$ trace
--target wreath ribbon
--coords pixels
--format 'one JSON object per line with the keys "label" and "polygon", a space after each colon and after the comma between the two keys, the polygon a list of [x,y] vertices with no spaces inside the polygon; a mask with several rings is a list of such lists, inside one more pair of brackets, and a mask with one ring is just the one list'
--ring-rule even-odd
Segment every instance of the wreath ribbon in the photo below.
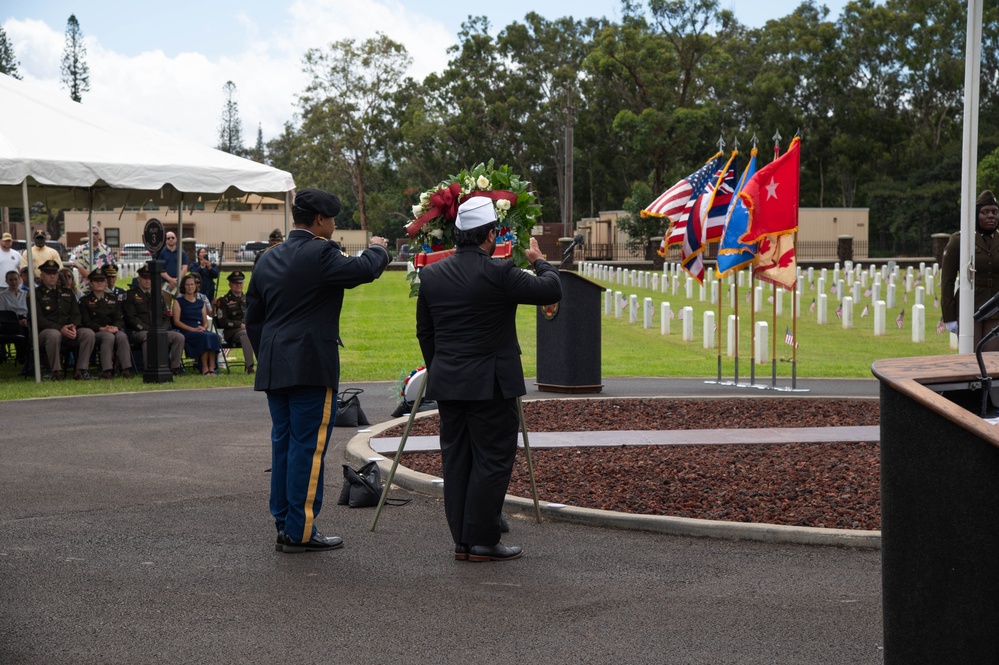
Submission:
{"label": "wreath ribbon", "polygon": [[415,237],[425,224],[439,216],[444,216],[446,220],[451,221],[456,218],[458,208],[461,203],[474,196],[483,196],[493,201],[506,200],[513,206],[517,203],[517,194],[504,190],[492,190],[474,191],[462,196],[460,184],[456,182],[446,187],[442,187],[430,196],[429,203],[431,207],[417,219],[406,225],[406,230],[410,238]]}

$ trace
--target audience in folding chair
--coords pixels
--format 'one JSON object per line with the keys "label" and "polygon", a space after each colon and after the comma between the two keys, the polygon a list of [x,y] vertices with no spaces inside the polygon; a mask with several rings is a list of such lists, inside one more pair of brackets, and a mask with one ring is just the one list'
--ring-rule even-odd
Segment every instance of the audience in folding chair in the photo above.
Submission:
{"label": "audience in folding chair", "polygon": [[79,301],[82,322],[83,326],[94,331],[100,355],[101,378],[111,380],[114,376],[114,367],[116,360],[122,370],[123,378],[132,378],[132,365],[130,345],[128,337],[124,331],[124,319],[121,304],[114,295],[107,292],[107,279],[103,268],[97,268],[90,273],[89,280],[91,291]]}
{"label": "audience in folding chair", "polygon": [[216,301],[215,325],[222,335],[227,344],[234,347],[238,345],[242,348],[246,374],[254,374],[254,353],[245,329],[246,298],[243,292],[245,277],[243,272],[237,270],[228,275],[229,291]]}
{"label": "audience in folding chair", "polygon": [[[137,285],[128,290],[122,305],[125,323],[133,344],[141,344],[143,359],[147,367],[149,363],[148,350],[148,336],[153,324],[151,284],[151,272],[144,266],[137,271]],[[182,374],[181,365],[185,339],[180,332],[167,329],[166,336],[169,352],[169,361],[171,372],[175,375]],[[164,313],[164,322],[169,321],[169,314]]]}
{"label": "audience in folding chair", "polygon": [[64,345],[76,346],[76,369],[73,378],[77,380],[89,379],[89,365],[95,342],[94,331],[81,325],[81,315],[78,301],[71,289],[58,286],[60,266],[54,261],[48,260],[39,267],[41,282],[36,290],[39,344],[44,349],[52,380],[61,380],[63,376],[61,361],[61,352]]}
{"label": "audience in folding chair", "polygon": [[197,367],[203,376],[212,376],[217,374],[217,356],[220,350],[219,338],[217,334],[209,330],[208,321],[208,308],[203,299],[203,294],[199,293],[196,279],[193,274],[187,274],[181,279],[180,286],[181,292],[172,304],[172,316],[174,326],[179,329],[185,340],[186,356],[197,359]]}

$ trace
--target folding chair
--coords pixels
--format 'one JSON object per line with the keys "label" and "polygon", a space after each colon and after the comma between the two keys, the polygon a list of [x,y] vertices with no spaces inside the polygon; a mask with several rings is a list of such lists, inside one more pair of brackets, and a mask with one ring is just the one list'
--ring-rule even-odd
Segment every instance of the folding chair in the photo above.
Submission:
{"label": "folding chair", "polygon": [[18,361],[18,352],[24,353],[28,347],[26,331],[20,324],[17,314],[9,310],[0,310],[0,363],[4,363],[9,360],[15,363]]}

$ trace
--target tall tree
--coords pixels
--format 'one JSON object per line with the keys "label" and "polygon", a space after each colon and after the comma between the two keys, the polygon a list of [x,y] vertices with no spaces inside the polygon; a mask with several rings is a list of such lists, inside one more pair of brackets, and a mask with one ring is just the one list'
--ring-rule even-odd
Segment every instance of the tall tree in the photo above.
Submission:
{"label": "tall tree", "polygon": [[304,56],[304,69],[312,81],[299,99],[303,120],[302,129],[309,138],[308,143],[319,148],[333,163],[334,170],[341,166],[350,175],[352,191],[357,204],[357,220],[362,230],[368,229],[367,182],[372,173],[373,161],[385,154],[387,139],[391,132],[390,121],[394,95],[403,81],[412,60],[402,45],[380,33],[358,44],[354,39],[346,39],[330,44],[326,50],[309,49]]}
{"label": "tall tree", "polygon": [[255,147],[249,152],[249,158],[260,163],[265,163],[265,147],[263,139],[262,128],[261,124],[259,122]]}
{"label": "tall tree", "polygon": [[223,86],[225,101],[219,127],[219,138],[218,149],[241,157],[247,153],[243,143],[242,126],[236,99],[237,90],[233,81],[229,80]]}
{"label": "tall tree", "polygon": [[65,43],[61,66],[62,82],[69,88],[71,99],[76,102],[82,102],[82,93],[90,91],[89,74],[89,68],[86,62],[86,48],[79,23],[75,15],[71,15],[68,20],[65,35]]}
{"label": "tall tree", "polygon": [[12,46],[2,25],[0,25],[0,73],[9,75],[20,80],[21,76],[18,71],[19,62]]}

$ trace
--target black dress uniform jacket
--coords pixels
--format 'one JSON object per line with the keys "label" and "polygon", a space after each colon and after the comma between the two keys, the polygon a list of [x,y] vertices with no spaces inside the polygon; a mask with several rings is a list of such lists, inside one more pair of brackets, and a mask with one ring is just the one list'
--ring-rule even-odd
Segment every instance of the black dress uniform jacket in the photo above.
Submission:
{"label": "black dress uniform jacket", "polygon": [[254,268],[246,296],[246,330],[258,359],[254,390],[277,390],[294,386],[312,386],[337,387],[339,378],[339,319],[345,290],[374,280],[384,271],[390,260],[389,252],[376,244],[355,257],[346,257],[336,244],[304,229],[296,228],[290,232],[286,241],[265,251]]}
{"label": "black dress uniform jacket", "polygon": [[508,260],[494,260],[479,246],[458,247],[454,255],[424,268],[421,274],[417,311],[417,335],[427,369],[426,398],[438,400],[489,400],[494,398],[494,387],[498,386],[503,398],[508,399],[526,394],[516,328],[516,309],[518,304],[545,305],[561,300],[561,283],[556,269],[544,260],[535,261],[536,275],[524,271]]}

